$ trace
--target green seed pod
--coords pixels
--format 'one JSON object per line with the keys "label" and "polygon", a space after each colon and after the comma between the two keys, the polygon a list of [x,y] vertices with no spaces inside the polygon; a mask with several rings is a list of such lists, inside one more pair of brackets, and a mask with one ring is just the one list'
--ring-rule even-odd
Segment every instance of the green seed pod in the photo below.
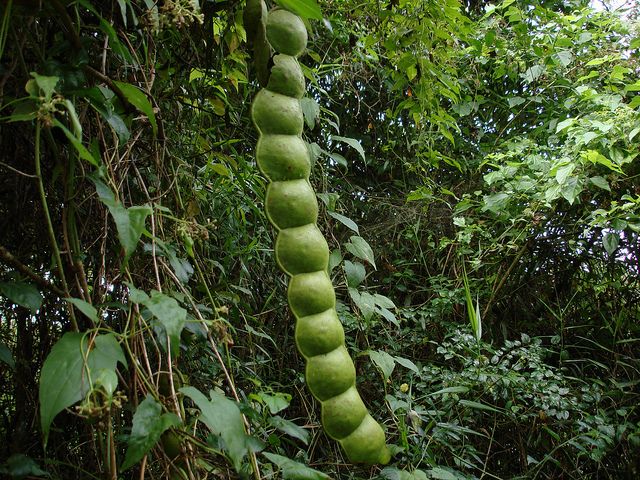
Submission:
{"label": "green seed pod", "polygon": [[270,91],[266,89],[262,89],[254,99],[252,110],[252,119],[259,131],[264,134],[301,135],[303,128],[303,114],[299,99],[291,97]]}
{"label": "green seed pod", "polygon": [[298,318],[296,323],[295,336],[297,346],[303,356],[307,358],[327,353],[344,344],[344,330],[335,310],[332,308],[321,313]]}
{"label": "green seed pod", "polygon": [[300,227],[288,228],[280,231],[275,245],[276,258],[282,270],[290,275],[313,272],[327,269],[329,256],[329,250],[328,245],[324,237],[314,222]]}
{"label": "green seed pod", "polygon": [[385,438],[384,433],[380,425],[368,414],[367,414],[358,428],[340,442],[351,462],[355,463],[378,464],[376,463],[384,464],[388,463],[391,455],[385,444]]}
{"label": "green seed pod", "polygon": [[355,385],[355,376],[356,374],[354,365],[345,346],[341,346],[326,354],[312,357],[307,360],[306,373],[306,379],[307,385],[312,394],[320,401],[324,401],[336,396],[344,392],[351,387]]}
{"label": "green seed pod", "polygon": [[299,318],[324,312],[335,307],[335,295],[331,281],[324,270],[311,273],[305,273],[296,275],[292,277],[289,283],[288,294],[289,305],[294,314]]}
{"label": "green seed pod", "polygon": [[321,416],[323,426],[327,434],[333,438],[339,440],[346,437],[353,432],[360,425],[367,414],[367,410],[355,386],[353,386],[341,394],[322,402],[322,412]]}
{"label": "green seed pod", "polygon": [[266,212],[271,222],[279,229],[283,229],[302,226],[307,224],[316,222],[318,214],[318,205],[316,197],[312,187],[306,179],[296,180],[273,182],[268,186],[265,200]]}
{"label": "green seed pod", "polygon": [[262,135],[258,141],[256,151],[256,159],[259,167],[262,172],[269,180],[274,181],[301,179],[308,179],[310,172],[309,152],[306,144],[302,138],[298,136],[286,135]]}
{"label": "green seed pod", "polygon": [[298,16],[293,13],[283,9],[277,9],[269,12],[267,18],[266,29],[267,39],[276,52],[296,57],[302,53],[306,47],[308,37],[306,28],[303,22]]}
{"label": "green seed pod", "polygon": [[305,79],[300,66],[295,57],[280,54],[273,57],[274,65],[272,66],[267,89],[277,93],[300,99],[305,94]]}
{"label": "green seed pod", "polygon": [[[344,343],[344,331],[335,310],[336,298],[327,270],[329,251],[327,243],[317,226],[318,206],[315,194],[308,180],[310,172],[309,152],[301,136],[304,121],[300,100],[305,90],[305,79],[296,58],[306,47],[307,33],[304,23],[293,13],[277,8],[254,25],[255,60],[260,83],[268,86],[256,95],[252,109],[252,118],[260,134],[256,151],[257,164],[269,181],[265,201],[265,209],[270,221],[279,231],[275,247],[276,258],[281,269],[291,276],[288,289],[289,306],[297,320],[295,335],[297,347],[306,360],[306,380],[310,391],[321,403],[323,424],[327,434],[340,442],[350,460],[355,463],[388,463],[390,459],[382,428],[369,414],[355,386],[355,368]],[[271,46],[278,52],[271,63]]]}

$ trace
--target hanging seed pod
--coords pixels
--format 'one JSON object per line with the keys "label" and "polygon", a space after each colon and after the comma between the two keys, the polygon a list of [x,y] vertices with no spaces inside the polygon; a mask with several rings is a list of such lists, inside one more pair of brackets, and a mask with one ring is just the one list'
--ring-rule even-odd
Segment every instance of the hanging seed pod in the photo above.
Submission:
{"label": "hanging seed pod", "polygon": [[300,100],[305,90],[304,78],[296,57],[306,49],[307,31],[301,19],[287,10],[277,9],[268,13],[266,19],[266,38],[275,52],[266,86],[255,97],[252,108],[252,117],[260,135],[255,156],[259,168],[269,180],[265,201],[265,207],[268,218],[278,231],[275,252],[277,261],[282,270],[289,275],[288,303],[296,319],[295,339],[298,348],[306,360],[306,382],[311,392],[321,405],[323,426],[328,435],[340,442],[351,463],[386,464],[391,459],[382,428],[369,414],[355,386],[356,370],[344,343],[344,331],[335,310],[335,293],[327,271],[329,252],[327,243],[317,226],[318,206],[315,194],[309,182],[310,166],[308,149],[302,139],[303,117]]}

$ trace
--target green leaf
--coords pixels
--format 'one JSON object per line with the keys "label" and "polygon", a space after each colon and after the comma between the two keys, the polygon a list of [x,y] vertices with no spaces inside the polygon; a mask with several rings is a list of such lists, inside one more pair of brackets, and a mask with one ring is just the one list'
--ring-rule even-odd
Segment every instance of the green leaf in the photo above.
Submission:
{"label": "green leaf", "polygon": [[319,119],[320,113],[320,108],[316,101],[313,98],[305,97],[300,100],[300,104],[302,109],[306,125],[311,130],[315,129],[316,124]]}
{"label": "green leaf", "polygon": [[566,182],[561,188],[561,193],[564,198],[572,205],[577,197],[582,191],[583,189],[580,183],[576,177],[570,177]]}
{"label": "green leaf", "polygon": [[559,167],[556,171],[555,177],[557,182],[562,185],[566,182],[567,178],[572,174],[575,168],[575,163],[570,163]]}
{"label": "green leaf", "polygon": [[604,178],[600,176],[594,176],[589,179],[591,183],[592,183],[599,188],[600,188],[607,191],[611,191],[608,181]]}
{"label": "green leaf", "polygon": [[330,272],[338,265],[342,262],[342,256],[341,251],[337,249],[332,251],[329,257],[329,261],[328,268],[329,272]]}
{"label": "green leaf", "polygon": [[294,423],[279,416],[274,416],[269,419],[269,423],[274,427],[292,437],[300,440],[306,445],[308,445],[309,437],[309,432],[305,429]]}
{"label": "green leaf", "polygon": [[0,285],[0,293],[14,303],[30,310],[34,313],[40,309],[43,300],[40,292],[37,288],[30,284],[22,282],[2,282]]}
{"label": "green leaf", "polygon": [[612,255],[618,247],[620,238],[616,232],[606,232],[603,237],[603,244],[605,249],[609,255]]}
{"label": "green leaf", "polygon": [[89,391],[92,375],[97,378],[102,370],[115,371],[118,362],[128,365],[114,334],[99,335],[95,337],[91,349],[89,349],[87,335],[74,332],[65,334],[54,346],[44,363],[41,374],[39,395],[40,403],[41,424],[46,446],[50,424],[55,416],[61,411],[77,402]]}
{"label": "green leaf", "polygon": [[337,220],[348,228],[355,232],[355,233],[359,234],[359,229],[357,225],[354,221],[347,217],[338,213],[331,211],[326,212],[333,218]]}
{"label": "green leaf", "polygon": [[8,346],[4,343],[0,341],[0,362],[7,364],[13,371],[15,368],[15,361],[13,357],[12,353]]}
{"label": "green leaf", "polygon": [[469,388],[462,386],[454,386],[450,387],[447,387],[432,393],[429,393],[428,396],[442,395],[446,394],[455,393],[465,393],[469,391]]}
{"label": "green leaf", "polygon": [[323,18],[321,10],[316,0],[276,0],[277,3],[284,8],[289,10],[297,14],[304,19],[315,19],[320,20]]}
{"label": "green leaf", "polygon": [[261,392],[259,395],[260,399],[267,405],[271,414],[274,415],[279,412],[285,409],[289,406],[291,398],[290,395],[285,394],[281,393],[277,393],[274,395],[263,393]]}
{"label": "green leaf", "polygon": [[419,374],[419,370],[417,366],[410,360],[402,357],[396,356],[394,358],[395,362],[408,369],[416,373],[417,374]]}
{"label": "green leaf", "polygon": [[349,242],[344,245],[346,250],[356,257],[369,263],[376,269],[376,266],[373,252],[369,244],[362,237],[358,236],[351,236]]}
{"label": "green leaf", "polygon": [[87,161],[95,167],[99,167],[100,163],[82,143],[80,139],[79,139],[57,119],[53,119],[53,125],[61,130],[77,151],[80,157],[81,158]]}
{"label": "green leaf", "polygon": [[374,297],[367,292],[360,292],[353,288],[347,288],[350,296],[360,311],[365,321],[369,321],[371,318],[375,310],[375,304]]}
{"label": "green leaf", "polygon": [[479,410],[492,411],[492,412],[501,413],[500,410],[488,405],[473,401],[461,399],[459,402],[462,405],[471,408]]}
{"label": "green leaf", "polygon": [[61,339],[55,344],[43,365],[40,377],[39,395],[41,427],[44,437],[44,443],[46,448],[50,426],[55,416],[63,410],[80,400],[91,388],[92,373],[97,377],[99,371],[104,369],[114,371],[118,361],[126,365],[126,361],[119,345],[113,334],[101,335],[96,337],[90,351],[88,347],[88,337],[85,333],[70,332],[63,335]]}
{"label": "green leaf", "polygon": [[246,435],[242,418],[240,411],[237,404],[216,391],[210,391],[211,400],[207,399],[200,391],[193,387],[184,387],[179,391],[193,400],[201,412],[200,420],[209,428],[214,435],[220,436],[224,443],[224,448],[232,461],[235,469],[239,472],[241,468],[244,456],[248,453],[251,443],[251,437]]}
{"label": "green leaf", "polygon": [[366,163],[366,158],[364,150],[362,146],[356,139],[345,137],[334,135],[332,135],[332,139],[338,141],[346,143],[355,149],[359,154]]}
{"label": "green leaf", "polygon": [[93,181],[96,186],[96,190],[100,199],[108,208],[114,220],[118,234],[119,240],[125,252],[125,259],[126,261],[135,250],[145,228],[146,218],[153,212],[150,206],[133,206],[125,209],[120,202],[116,200],[115,195],[107,185],[98,178],[92,178]]}
{"label": "green leaf", "polygon": [[369,356],[375,365],[379,368],[383,375],[385,381],[390,377],[395,367],[395,359],[391,355],[384,351],[373,351],[371,350],[367,352]]}
{"label": "green leaf", "polygon": [[124,82],[114,81],[114,83],[120,90],[128,101],[139,110],[147,116],[152,127],[153,135],[157,136],[157,122],[153,108],[145,93],[137,87],[133,85]]}
{"label": "green leaf", "polygon": [[95,323],[99,323],[98,313],[95,307],[87,302],[81,299],[75,298],[66,298],[66,300],[76,306],[81,312]]}
{"label": "green leaf", "polygon": [[581,157],[595,164],[599,164],[619,173],[623,173],[622,169],[617,165],[615,164],[609,159],[600,153],[594,150],[588,150],[581,153]]}
{"label": "green leaf", "polygon": [[143,303],[163,327],[170,340],[171,352],[174,359],[179,355],[180,336],[186,320],[186,310],[180,306],[175,299],[157,291],[153,291],[150,298]]}
{"label": "green leaf", "polygon": [[346,260],[344,263],[344,267],[348,286],[354,288],[361,284],[364,279],[365,279],[366,273],[365,267],[359,262],[353,262]]}
{"label": "green leaf", "polygon": [[121,468],[122,470],[126,470],[141,460],[160,439],[161,435],[170,428],[180,425],[181,421],[174,413],[166,413],[162,414],[162,407],[149,393],[144,401],[139,404],[134,415],[132,428],[124,461]]}
{"label": "green leaf", "polygon": [[329,480],[331,477],[321,472],[310,468],[303,464],[280,455],[264,452],[263,455],[271,462],[278,466],[279,469],[282,470],[282,476],[284,480]]}
{"label": "green leaf", "polygon": [[545,71],[545,67],[541,65],[534,65],[529,68],[521,75],[523,79],[526,83],[532,83],[542,75]]}
{"label": "green leaf", "polygon": [[40,75],[35,72],[31,72],[31,74],[46,100],[49,101],[51,100],[54,92],[55,92],[55,88],[59,81],[59,77],[55,76],[44,76]]}

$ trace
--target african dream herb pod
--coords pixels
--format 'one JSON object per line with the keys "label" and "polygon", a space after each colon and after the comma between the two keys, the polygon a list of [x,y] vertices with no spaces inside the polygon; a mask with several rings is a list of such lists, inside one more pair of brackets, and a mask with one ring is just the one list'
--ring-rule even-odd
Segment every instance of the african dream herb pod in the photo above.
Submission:
{"label": "african dream herb pod", "polygon": [[[271,60],[268,78],[260,81],[265,87],[255,97],[252,108],[253,121],[260,134],[256,150],[256,157],[259,168],[270,182],[267,188],[265,204],[267,216],[278,232],[275,248],[276,258],[281,269],[289,275],[288,303],[296,319],[295,339],[298,348],[306,360],[306,382],[311,392],[322,405],[322,424],[327,434],[341,443],[351,462],[369,464],[388,463],[390,455],[382,428],[369,414],[355,386],[356,370],[344,343],[344,331],[336,313],[334,288],[328,274],[329,247],[317,225],[318,205],[315,193],[309,182],[310,166],[308,149],[301,137],[303,126],[303,115],[300,102],[305,90],[305,81],[297,57],[306,49],[307,33],[304,23],[298,16],[284,9],[276,9],[266,13],[265,3],[251,0],[253,10],[263,17],[253,20],[254,28],[263,28],[254,38],[265,38],[277,54]],[[253,45],[262,56],[266,46]]]}

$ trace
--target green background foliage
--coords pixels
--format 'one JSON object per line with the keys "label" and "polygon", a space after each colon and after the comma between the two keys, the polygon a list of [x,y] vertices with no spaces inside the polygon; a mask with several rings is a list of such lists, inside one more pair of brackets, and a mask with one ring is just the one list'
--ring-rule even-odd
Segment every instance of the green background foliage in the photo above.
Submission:
{"label": "green background foliage", "polygon": [[286,278],[274,265],[273,232],[263,210],[266,180],[256,168],[249,105],[259,88],[242,20],[244,1],[182,0],[52,1],[4,0],[0,6],[0,472],[10,478],[379,478],[383,479],[542,478],[635,478],[639,475],[640,315],[639,48],[637,3],[615,12],[605,3],[506,0],[502,2],[389,0],[373,2],[292,0],[276,2],[302,15],[309,29],[309,47],[300,59],[308,86],[302,105],[313,166],[311,179],[320,202],[319,225],[331,248],[330,273],[338,298],[337,309],[360,380],[358,387],[374,418],[381,419],[394,455],[389,467],[352,467],[321,430],[317,404],[304,386],[302,357],[295,350],[293,319],[286,307]]}

